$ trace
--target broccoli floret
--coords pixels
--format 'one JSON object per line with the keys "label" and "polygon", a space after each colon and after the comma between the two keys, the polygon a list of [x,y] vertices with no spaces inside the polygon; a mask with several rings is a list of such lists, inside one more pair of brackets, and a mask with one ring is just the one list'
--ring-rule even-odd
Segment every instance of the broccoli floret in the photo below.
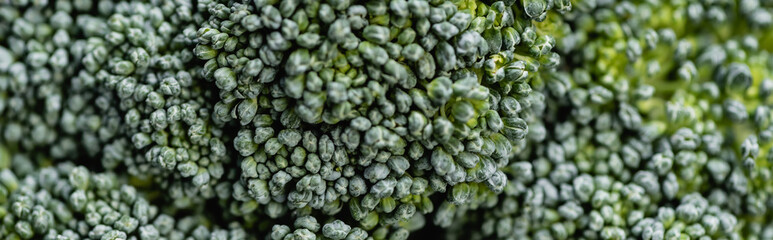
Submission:
{"label": "broccoli floret", "polygon": [[[767,84],[770,54],[757,43],[769,25],[763,17],[752,17],[749,5],[760,6],[757,1],[745,1],[736,8],[730,3],[661,3],[655,4],[607,1],[580,1],[572,12],[562,17],[568,27],[556,46],[570,68],[541,73],[546,87],[534,89],[545,93],[547,106],[541,125],[529,124],[531,130],[543,125],[547,135],[527,139],[526,149],[512,159],[507,169],[508,186],[503,194],[480,203],[476,211],[463,210],[468,214],[453,223],[448,237],[454,239],[506,239],[516,236],[532,239],[740,239],[770,236],[766,202],[770,170],[763,154],[769,140]],[[721,33],[696,27],[703,24],[712,24],[725,31]],[[459,229],[480,229],[480,231],[456,231]],[[741,31],[737,26],[750,26]]]}
{"label": "broccoli floret", "polygon": [[149,239],[183,239],[189,236],[199,239],[250,239],[245,230],[236,222],[229,224],[210,222],[194,214],[187,216],[173,213],[173,209],[152,205],[139,190],[125,183],[113,173],[94,173],[82,166],[76,166],[70,163],[64,163],[51,167],[45,167],[24,175],[16,175],[8,169],[4,169],[0,174],[2,198],[0,206],[4,224],[0,228],[0,234],[11,239],[126,239],[130,238]]}
{"label": "broccoli floret", "polygon": [[[195,55],[205,62],[204,79],[215,83],[221,99],[215,105],[214,118],[239,127],[233,146],[241,156],[241,180],[233,186],[239,201],[256,201],[267,208],[282,206],[282,212],[309,211],[326,215],[337,215],[345,209],[368,230],[377,223],[388,226],[407,221],[417,212],[431,214],[439,202],[429,198],[440,192],[454,205],[468,204],[478,191],[493,194],[503,192],[506,180],[503,170],[529,131],[527,119],[537,120],[527,112],[542,108],[542,96],[532,96],[529,82],[537,72],[555,68],[558,58],[552,50],[556,43],[552,34],[553,21],[535,24],[529,19],[545,17],[544,2],[537,1],[526,4],[529,16],[521,15],[522,11],[511,2],[429,2],[412,0],[404,1],[355,3],[346,1],[302,4],[298,2],[199,2],[212,14],[198,31]],[[438,218],[435,222],[445,227],[448,220]]]}
{"label": "broccoli floret", "polygon": [[771,104],[773,57],[769,54],[773,4],[757,0],[724,1],[506,0],[392,0],[388,1],[312,0],[198,0],[44,1],[0,0],[0,51],[0,237],[13,239],[403,239],[424,237],[458,239],[773,239],[770,208],[772,147]]}

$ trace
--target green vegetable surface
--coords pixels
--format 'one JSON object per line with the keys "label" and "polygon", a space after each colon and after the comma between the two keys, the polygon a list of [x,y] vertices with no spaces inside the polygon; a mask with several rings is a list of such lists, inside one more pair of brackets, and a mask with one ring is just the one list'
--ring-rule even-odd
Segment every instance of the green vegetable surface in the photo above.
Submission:
{"label": "green vegetable surface", "polygon": [[55,240],[106,239],[145,240],[249,240],[553,239],[682,240],[734,239],[773,240],[773,53],[773,1],[767,0],[123,0],[0,0],[0,240],[35,239]]}

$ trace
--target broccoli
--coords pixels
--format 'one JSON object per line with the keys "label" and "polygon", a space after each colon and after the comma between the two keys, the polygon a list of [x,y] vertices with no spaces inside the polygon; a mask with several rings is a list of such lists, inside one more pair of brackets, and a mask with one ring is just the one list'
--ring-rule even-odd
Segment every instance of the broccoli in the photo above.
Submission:
{"label": "broccoli", "polygon": [[[568,68],[544,73],[544,91],[548,105],[542,116],[548,134],[530,139],[528,150],[523,152],[507,167],[508,187],[502,195],[460,215],[448,236],[452,239],[509,239],[513,236],[527,236],[531,239],[768,239],[773,236],[773,226],[769,225],[768,201],[770,172],[767,159],[770,140],[768,98],[770,63],[769,49],[760,40],[769,34],[769,8],[756,8],[765,4],[754,1],[740,1],[737,6],[729,2],[684,2],[664,3],[597,1],[578,1],[573,11],[565,16],[564,38],[558,41],[557,48]],[[698,27],[709,24],[721,31]],[[480,229],[480,231],[453,231],[459,229]]]}
{"label": "broccoli", "polygon": [[758,0],[716,1],[532,0],[324,0],[107,0],[0,0],[0,219],[0,239],[406,239],[426,236],[448,239],[773,239],[771,216],[773,133],[771,109],[773,52],[773,3]]}
{"label": "broccoli", "polygon": [[8,169],[4,169],[0,174],[0,194],[0,214],[3,218],[3,224],[0,228],[0,234],[9,239],[80,239],[81,237],[91,239],[184,239],[189,236],[198,239],[248,239],[247,233],[236,221],[223,229],[207,227],[210,223],[196,214],[186,216],[175,213],[173,209],[152,205],[133,187],[124,183],[113,173],[93,173],[85,167],[66,162],[53,167],[46,167],[18,176]]}
{"label": "broccoli", "polygon": [[[522,8],[511,2],[486,3],[471,1],[429,3],[423,0],[386,2],[372,1],[361,5],[344,1],[301,4],[297,1],[267,2],[231,2],[203,1],[211,15],[199,30],[195,55],[204,61],[204,80],[214,83],[221,99],[215,104],[213,116],[217,121],[231,123],[239,129],[232,143],[241,160],[241,179],[233,186],[236,200],[261,205],[271,218],[276,218],[294,211],[295,218],[310,214],[336,216],[344,210],[367,231],[380,226],[398,226],[418,213],[429,214],[435,209],[434,193],[442,193],[455,205],[467,204],[479,189],[488,194],[500,193],[507,180],[501,170],[517,150],[513,147],[524,140],[528,131],[526,108],[540,106],[541,95],[532,93],[529,82],[537,72],[557,67],[558,54],[551,51],[556,42],[551,32],[556,22],[533,24],[532,19],[544,20],[548,9],[533,9],[533,2]],[[295,236],[310,235],[300,230],[294,230]],[[399,226],[395,236],[407,236]],[[447,226],[444,219],[436,218],[436,224]]]}

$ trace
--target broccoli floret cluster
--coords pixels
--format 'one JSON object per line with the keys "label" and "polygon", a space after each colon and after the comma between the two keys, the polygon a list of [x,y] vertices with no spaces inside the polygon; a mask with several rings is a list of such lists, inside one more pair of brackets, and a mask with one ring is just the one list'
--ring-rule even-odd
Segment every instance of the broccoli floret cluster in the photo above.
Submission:
{"label": "broccoli floret cluster", "polygon": [[529,3],[523,6],[501,1],[490,4],[476,1],[442,2],[412,1],[372,1],[361,4],[345,1],[323,3],[315,1],[200,2],[211,15],[199,30],[195,55],[206,61],[202,75],[219,89],[220,100],[215,104],[214,117],[222,122],[233,122],[239,129],[232,146],[241,156],[241,181],[234,186],[235,199],[261,205],[270,217],[279,217],[290,211],[310,208],[325,215],[335,215],[345,208],[368,230],[379,224],[389,226],[410,219],[417,211],[426,214],[433,211],[432,194],[445,192],[452,204],[465,204],[480,187],[497,194],[504,189],[506,178],[500,168],[506,165],[528,131],[526,108],[542,103],[542,94],[531,94],[530,79],[541,69],[553,69],[559,62],[559,55],[551,51],[556,42],[551,32],[556,23],[532,24],[532,19],[545,20],[549,7],[540,3]]}
{"label": "broccoli floret cluster", "polygon": [[209,100],[217,93],[199,82],[202,67],[193,54],[197,27],[203,18],[189,1],[99,1],[75,1],[33,2],[21,1],[2,5],[3,16],[11,25],[0,51],[2,76],[0,109],[3,113],[3,142],[13,149],[34,159],[66,160],[110,170],[123,168],[132,176],[148,180],[185,196],[174,196],[180,203],[191,199],[208,199],[218,195],[228,198],[230,183],[222,183],[218,180],[237,173],[223,167],[232,162],[226,144],[231,138],[210,115],[215,103]]}
{"label": "broccoli floret cluster", "polygon": [[[322,235],[325,239],[348,240],[363,240],[368,238],[368,233],[363,229],[356,227],[353,228],[340,220],[334,220],[321,226],[314,217],[308,216],[295,218],[294,226],[295,230],[291,230],[290,226],[282,225],[274,225],[270,234],[266,239],[316,239],[317,236]],[[409,233],[406,229],[402,229],[390,234],[388,239],[406,239]],[[374,233],[375,238],[386,239],[387,230],[383,228]]]}
{"label": "broccoli floret cluster", "polygon": [[0,234],[7,239],[96,239],[191,239],[251,239],[236,221],[225,229],[206,227],[210,224],[203,218],[194,214],[188,216],[167,212],[172,209],[151,205],[135,187],[125,184],[114,173],[94,173],[82,166],[76,166],[71,163],[63,163],[53,167],[46,167],[18,176],[8,169],[3,170],[0,175],[0,214],[3,223],[0,227]]}
{"label": "broccoli floret cluster", "polygon": [[[100,136],[113,136],[118,126],[117,122],[104,121],[100,113],[100,105],[93,104],[101,95],[90,88],[95,82],[93,78],[82,78],[76,77],[81,69],[77,67],[89,50],[85,39],[77,39],[75,36],[92,34],[91,27],[94,19],[89,16],[75,17],[92,10],[92,2],[80,1],[73,2],[62,1],[51,8],[44,2],[13,1],[0,4],[0,19],[3,23],[0,32],[2,44],[0,48],[0,112],[3,116],[0,120],[4,145],[32,154],[40,154],[52,158],[61,159],[93,156],[100,151]],[[83,141],[89,144],[78,144]]]}
{"label": "broccoli floret cluster", "polygon": [[772,209],[773,96],[773,2],[762,0],[633,1],[617,0],[131,0],[0,0],[0,239],[306,239],[397,240],[413,238],[480,239],[773,239]]}
{"label": "broccoli floret cluster", "polygon": [[[103,161],[115,162],[126,167],[129,174],[142,178],[151,178],[165,187],[187,189],[185,196],[173,196],[178,199],[195,198],[211,198],[217,195],[229,195],[215,188],[228,188],[228,183],[218,185],[228,172],[225,166],[232,162],[225,144],[231,139],[221,128],[223,124],[214,121],[210,116],[213,105],[209,99],[215,94],[208,86],[199,84],[196,79],[200,77],[202,68],[198,66],[192,50],[195,43],[195,29],[204,18],[199,14],[194,14],[192,3],[188,1],[164,1],[156,3],[132,2],[115,2],[114,11],[102,17],[100,38],[89,38],[95,46],[91,54],[93,61],[84,61],[85,70],[96,78],[112,106],[107,111],[117,114],[121,127],[120,137],[114,139],[107,144],[103,151]],[[167,186],[170,178],[175,179],[171,186]]]}
{"label": "broccoli floret cluster", "polygon": [[[524,236],[534,239],[768,239],[773,235],[769,219],[770,170],[767,155],[770,145],[768,93],[771,62],[769,47],[759,41],[769,36],[770,6],[756,1],[720,2],[696,2],[678,1],[674,3],[594,1],[578,1],[571,13],[564,15],[571,29],[563,31],[565,37],[556,45],[567,64],[576,68],[543,73],[547,108],[543,116],[548,134],[538,136],[530,131],[530,150],[523,151],[507,168],[509,183],[503,194],[474,211],[457,213],[460,229],[476,228],[482,231],[451,232],[452,239],[505,239]],[[709,30],[701,25],[712,25],[717,27]]]}

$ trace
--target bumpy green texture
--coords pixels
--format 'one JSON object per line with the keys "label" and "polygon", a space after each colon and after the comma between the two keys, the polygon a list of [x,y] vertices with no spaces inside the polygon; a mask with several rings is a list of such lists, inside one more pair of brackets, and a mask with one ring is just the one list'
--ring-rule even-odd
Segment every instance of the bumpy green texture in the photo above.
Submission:
{"label": "bumpy green texture", "polygon": [[[379,238],[403,239],[408,236],[406,228],[417,229],[422,225],[409,225],[413,221],[425,222],[422,215],[434,212],[438,203],[464,205],[475,198],[497,194],[505,188],[506,178],[501,170],[524,142],[530,119],[526,109],[544,102],[542,94],[531,92],[530,81],[537,72],[556,68],[560,56],[551,51],[556,42],[550,32],[556,23],[533,24],[532,20],[545,20],[548,10],[545,6],[535,9],[510,2],[448,1],[426,1],[357,2],[341,1],[200,1],[198,5],[205,5],[210,17],[197,32],[199,42],[193,53],[204,61],[203,76],[219,89],[220,100],[214,105],[213,118],[220,122],[229,122],[239,128],[232,145],[240,157],[241,179],[234,185],[235,215],[252,215],[252,209],[275,219],[290,214],[295,219],[318,217],[352,218],[353,224]],[[296,228],[289,237],[304,239],[319,229]],[[341,240],[351,228],[341,221],[341,234],[329,236],[323,226],[322,236]],[[432,221],[444,228],[451,223],[442,215]],[[273,239],[287,238],[285,234],[272,234]]]}
{"label": "bumpy green texture", "polygon": [[54,167],[47,167],[18,176],[6,168],[0,174],[0,214],[3,218],[3,224],[0,228],[0,234],[9,239],[138,239],[146,240],[157,239],[216,239],[220,240],[233,239],[248,239],[247,232],[236,223],[227,229],[207,228],[211,225],[201,216],[196,214],[176,216],[166,214],[172,208],[165,208],[152,205],[138,193],[137,189],[129,185],[121,184],[115,173],[93,173],[82,166],[76,166],[70,163],[63,163]]}
{"label": "bumpy green texture", "polygon": [[510,181],[503,195],[475,210],[457,214],[458,226],[451,229],[480,229],[480,231],[452,231],[452,238],[459,239],[532,239],[773,239],[772,214],[766,211],[771,205],[770,141],[770,97],[772,60],[766,40],[770,38],[771,4],[763,1],[673,1],[666,3],[639,1],[576,1],[571,13],[564,15],[567,28],[557,45],[567,67],[552,73],[545,73],[543,90],[547,101],[543,119],[547,132],[539,135],[530,132],[528,151],[522,151],[505,170]]}
{"label": "bumpy green texture", "polygon": [[768,0],[679,0],[673,1],[541,0],[0,0],[0,239],[194,239],[332,239],[336,240],[473,239],[773,239],[773,183],[773,98],[773,2]]}

